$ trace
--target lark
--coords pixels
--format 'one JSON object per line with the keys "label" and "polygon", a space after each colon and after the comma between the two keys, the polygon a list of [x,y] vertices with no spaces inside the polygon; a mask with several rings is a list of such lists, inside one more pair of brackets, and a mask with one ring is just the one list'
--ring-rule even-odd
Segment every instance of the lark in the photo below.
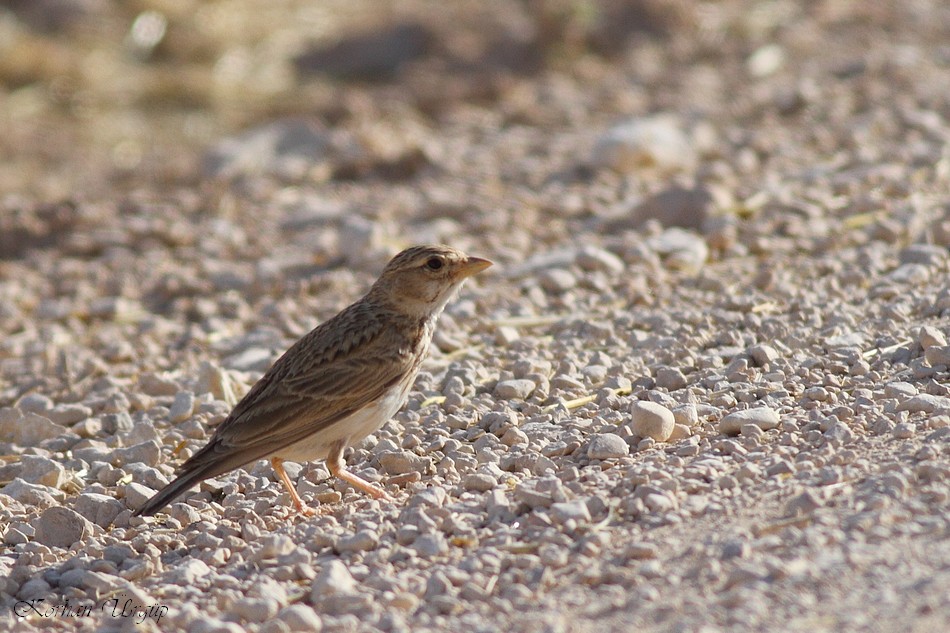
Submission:
{"label": "lark", "polygon": [[376,431],[402,407],[428,350],[437,319],[465,279],[491,266],[491,261],[466,255],[453,247],[428,245],[409,248],[394,256],[365,296],[304,336],[288,349],[250,390],[214,432],[208,443],[180,466],[178,476],[133,514],[151,516],[198,483],[266,457],[286,488],[297,511],[306,514],[314,513],[301,499],[282,464],[286,461],[303,462],[324,459],[331,474],[376,499],[390,500],[385,491],[348,470],[343,458],[344,450]]}

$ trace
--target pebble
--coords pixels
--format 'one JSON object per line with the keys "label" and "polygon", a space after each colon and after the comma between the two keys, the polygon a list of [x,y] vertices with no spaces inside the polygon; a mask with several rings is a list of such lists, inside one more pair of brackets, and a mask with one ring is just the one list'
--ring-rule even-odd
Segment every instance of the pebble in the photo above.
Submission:
{"label": "pebble", "polygon": [[70,426],[84,420],[92,415],[92,409],[82,404],[59,404],[42,414],[55,424],[66,426]]}
{"label": "pebble", "polygon": [[719,421],[719,432],[725,435],[738,435],[743,425],[748,424],[754,424],[764,431],[770,430],[778,427],[780,420],[778,413],[774,409],[767,407],[757,407],[749,409],[737,411],[726,415]]}
{"label": "pebble", "polygon": [[622,437],[613,433],[602,433],[592,436],[588,444],[587,454],[590,459],[596,459],[601,460],[619,458],[629,455],[629,447]]}
{"label": "pebble", "polygon": [[61,488],[66,476],[64,467],[59,463],[51,459],[36,455],[23,455],[20,459],[22,466],[23,466],[19,476],[26,482],[48,486],[54,488]]}
{"label": "pebble", "polygon": [[494,389],[494,395],[499,398],[505,400],[524,400],[536,389],[536,385],[533,381],[526,379],[512,379],[498,382]]}
{"label": "pebble", "polygon": [[946,347],[948,343],[945,333],[934,326],[926,325],[920,328],[918,332],[918,343],[923,350],[927,350],[932,347]]}
{"label": "pebble", "polygon": [[537,281],[541,288],[548,292],[555,293],[562,293],[574,288],[577,284],[577,279],[573,274],[566,270],[558,268],[552,268],[541,271],[537,276]]}
{"label": "pebble", "polygon": [[683,388],[687,386],[687,380],[684,374],[678,368],[664,367],[659,367],[656,372],[656,387],[670,391],[675,391]]}
{"label": "pebble", "polygon": [[943,365],[945,366],[950,365],[950,346],[943,346],[931,345],[925,349],[924,355],[927,362],[932,366]]}
{"label": "pebble", "polygon": [[169,583],[185,587],[195,585],[197,581],[211,574],[212,570],[206,563],[199,559],[195,558],[189,558],[170,569],[165,575],[164,580]]}
{"label": "pebble", "polygon": [[697,274],[704,266],[709,256],[709,249],[703,237],[675,226],[665,230],[659,235],[647,241],[652,249],[660,255],[663,262],[668,268],[688,274]]}
{"label": "pebble", "polygon": [[899,404],[896,409],[899,412],[906,411],[912,413],[933,413],[936,411],[950,411],[950,397],[927,394],[920,394],[912,397]]}
{"label": "pebble", "polygon": [[124,508],[121,502],[107,495],[90,492],[86,492],[77,496],[74,503],[74,508],[82,517],[103,528],[109,527]]}
{"label": "pebble", "polygon": [[323,623],[320,617],[312,607],[301,603],[297,603],[285,607],[277,613],[276,618],[286,624],[290,632],[298,632],[319,633],[323,628]]}
{"label": "pebble", "polygon": [[159,462],[161,458],[161,447],[158,441],[150,440],[129,447],[117,449],[112,453],[111,460],[112,464],[119,466],[130,464],[144,464],[150,466],[156,466]]}
{"label": "pebble", "polygon": [[195,394],[189,391],[181,391],[176,394],[173,402],[169,410],[169,418],[171,422],[176,424],[184,421],[190,417],[193,413],[195,405]]}
{"label": "pebble", "polygon": [[582,247],[577,253],[575,262],[582,270],[590,272],[595,271],[604,271],[610,273],[621,273],[626,267],[622,259],[608,250],[589,245]]}
{"label": "pebble", "polygon": [[46,508],[54,505],[65,496],[59,491],[50,487],[38,484],[33,484],[25,481],[18,477],[0,489],[0,493],[16,500],[25,505],[40,508]]}
{"label": "pebble", "polygon": [[335,594],[356,592],[357,583],[344,563],[339,560],[331,560],[324,563],[322,568],[311,584],[311,599],[315,601],[322,597]]}
{"label": "pebble", "polygon": [[649,401],[635,401],[630,405],[631,421],[631,429],[634,434],[644,438],[650,438],[656,441],[666,442],[674,431],[675,419],[672,411],[657,403]]}
{"label": "pebble", "polygon": [[132,482],[124,486],[124,496],[127,507],[133,511],[138,509],[144,505],[157,491],[140,483]]}
{"label": "pebble", "polygon": [[0,442],[10,442],[22,446],[37,446],[45,440],[60,436],[66,432],[66,428],[41,415],[31,412],[24,413],[17,409],[6,407],[0,409]]}
{"label": "pebble", "polygon": [[431,462],[429,458],[420,456],[408,451],[387,451],[376,456],[380,464],[386,472],[391,475],[400,475],[412,472],[418,472],[423,473],[428,471]]}
{"label": "pebble", "polygon": [[91,523],[75,511],[64,507],[58,506],[46,509],[34,524],[36,532],[35,541],[51,547],[69,548],[72,544],[93,534],[93,528]]}
{"label": "pebble", "polygon": [[555,522],[560,525],[565,525],[568,521],[572,521],[579,525],[585,525],[591,522],[591,515],[587,505],[583,499],[576,499],[571,501],[554,503],[550,507],[550,513]]}
{"label": "pebble", "polygon": [[606,167],[622,173],[634,172],[645,167],[656,167],[663,171],[692,171],[697,163],[697,156],[690,140],[682,130],[678,117],[668,114],[662,113],[619,123],[608,130],[599,138],[593,150],[592,159],[594,165]]}

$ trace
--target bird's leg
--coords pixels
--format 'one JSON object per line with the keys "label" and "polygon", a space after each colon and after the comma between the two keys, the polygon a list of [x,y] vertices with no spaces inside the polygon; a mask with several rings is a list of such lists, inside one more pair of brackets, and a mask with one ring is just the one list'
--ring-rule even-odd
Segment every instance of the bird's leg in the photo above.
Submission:
{"label": "bird's leg", "polygon": [[337,441],[331,446],[330,451],[326,459],[326,463],[330,473],[345,482],[377,499],[391,501],[393,500],[384,490],[373,484],[348,471],[342,456],[345,445],[345,441]]}
{"label": "bird's leg", "polygon": [[284,460],[273,456],[271,463],[274,470],[278,475],[289,493],[297,511],[306,516],[313,516],[316,511],[306,506],[298,494],[289,476],[282,465]]}

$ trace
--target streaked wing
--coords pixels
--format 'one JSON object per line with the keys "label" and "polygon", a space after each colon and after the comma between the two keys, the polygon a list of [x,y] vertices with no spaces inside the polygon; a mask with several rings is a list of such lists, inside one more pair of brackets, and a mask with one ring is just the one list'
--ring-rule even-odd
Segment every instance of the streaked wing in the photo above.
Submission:
{"label": "streaked wing", "polygon": [[211,442],[217,455],[237,453],[249,460],[269,454],[330,426],[377,400],[413,370],[415,355],[409,345],[391,341],[375,311],[355,303],[342,313],[311,332],[288,350],[235,407],[228,419],[219,426]]}

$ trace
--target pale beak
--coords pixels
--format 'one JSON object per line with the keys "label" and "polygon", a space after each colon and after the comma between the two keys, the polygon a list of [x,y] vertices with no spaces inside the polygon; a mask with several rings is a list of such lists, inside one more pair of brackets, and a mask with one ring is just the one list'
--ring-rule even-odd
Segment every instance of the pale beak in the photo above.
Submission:
{"label": "pale beak", "polygon": [[463,264],[460,270],[461,275],[465,277],[471,276],[484,270],[493,265],[493,262],[486,259],[475,257],[468,257],[466,261]]}

